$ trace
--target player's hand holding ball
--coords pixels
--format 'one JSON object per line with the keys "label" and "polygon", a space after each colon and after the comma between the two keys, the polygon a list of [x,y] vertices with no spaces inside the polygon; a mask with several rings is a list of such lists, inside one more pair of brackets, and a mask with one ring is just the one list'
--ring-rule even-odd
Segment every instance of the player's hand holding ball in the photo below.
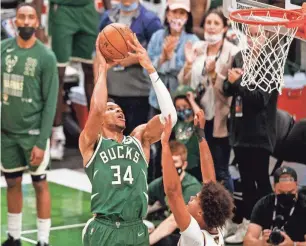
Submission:
{"label": "player's hand holding ball", "polygon": [[100,73],[101,69],[107,69],[115,65],[119,63],[117,61],[113,61],[109,60],[108,64],[100,49],[100,35],[101,35],[100,33],[96,41],[96,57],[98,64]]}
{"label": "player's hand holding ball", "polygon": [[142,47],[136,36],[134,33],[132,41],[129,40],[127,41],[128,45],[133,51],[128,53],[131,57],[137,58],[137,59],[142,67],[147,70],[149,74],[156,72],[156,71],[151,61],[145,48]]}

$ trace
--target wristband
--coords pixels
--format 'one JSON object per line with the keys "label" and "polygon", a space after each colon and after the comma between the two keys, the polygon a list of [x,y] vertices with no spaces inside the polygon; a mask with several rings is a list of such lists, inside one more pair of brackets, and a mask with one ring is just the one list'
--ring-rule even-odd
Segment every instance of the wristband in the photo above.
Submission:
{"label": "wristband", "polygon": [[195,132],[194,132],[199,142],[201,142],[204,138],[205,140],[205,134],[204,129],[201,128],[197,126],[195,128]]}

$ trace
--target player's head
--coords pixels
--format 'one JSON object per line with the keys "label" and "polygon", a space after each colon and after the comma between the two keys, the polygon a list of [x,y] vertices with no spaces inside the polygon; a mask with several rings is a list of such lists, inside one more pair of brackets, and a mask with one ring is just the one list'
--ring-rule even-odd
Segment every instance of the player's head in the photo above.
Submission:
{"label": "player's head", "polygon": [[195,196],[191,198],[188,204],[188,210],[191,215],[195,218],[199,225],[203,225],[205,230],[211,230],[211,229],[224,226],[226,220],[232,218],[233,214],[234,205],[232,197],[230,193],[225,189],[223,185],[218,183],[210,182],[204,184],[200,192]]}
{"label": "player's head", "polygon": [[289,167],[285,166],[284,166],[277,169],[274,174],[274,190],[277,196],[278,200],[278,201],[282,206],[291,208],[293,202],[297,199],[298,193],[297,174],[295,170]]}
{"label": "player's head", "polygon": [[206,13],[203,19],[204,37],[205,41],[206,41],[211,44],[215,44],[221,41],[225,36],[226,32],[228,28],[228,22],[225,16],[224,16],[221,8],[215,8]]}
{"label": "player's head", "polygon": [[185,145],[179,142],[175,141],[170,141],[170,143],[169,143],[173,161],[175,166],[177,170],[179,175],[181,175],[187,167],[188,163],[187,162],[187,149]]}
{"label": "player's head", "polygon": [[109,101],[108,103],[107,101],[107,106],[103,119],[103,127],[107,128],[110,130],[119,131],[123,131],[125,128],[126,127],[125,118],[124,114],[122,110],[116,103]]}
{"label": "player's head", "polygon": [[36,9],[35,9],[34,5],[33,5],[29,3],[22,3],[20,4],[19,4],[16,10],[16,17],[15,24],[18,30],[18,35],[25,41],[30,39],[34,34],[39,25],[39,22]]}

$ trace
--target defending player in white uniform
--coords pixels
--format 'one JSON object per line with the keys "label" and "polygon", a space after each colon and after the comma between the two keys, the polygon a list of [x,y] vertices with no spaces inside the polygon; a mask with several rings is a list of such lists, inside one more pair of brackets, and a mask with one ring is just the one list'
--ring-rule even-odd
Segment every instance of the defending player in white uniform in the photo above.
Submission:
{"label": "defending player in white uniform", "polygon": [[204,132],[205,120],[203,111],[201,110],[195,114],[194,122],[198,138],[203,182],[202,190],[195,196],[191,198],[187,206],[185,204],[183,199],[181,186],[178,174],[173,163],[171,152],[169,146],[169,140],[171,133],[171,120],[170,115],[166,120],[164,131],[161,138],[162,148],[162,160],[164,189],[168,200],[169,206],[181,231],[181,237],[178,246],[223,246],[224,242],[220,227],[224,226],[226,220],[232,217],[232,212],[234,207],[233,200],[229,192],[220,184],[216,182],[214,166],[211,154],[207,143],[205,139]]}

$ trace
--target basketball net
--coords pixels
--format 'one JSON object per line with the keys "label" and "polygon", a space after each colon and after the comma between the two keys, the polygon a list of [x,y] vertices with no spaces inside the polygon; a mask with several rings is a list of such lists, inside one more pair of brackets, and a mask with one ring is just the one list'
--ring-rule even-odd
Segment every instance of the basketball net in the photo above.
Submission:
{"label": "basketball net", "polygon": [[[272,15],[268,9],[259,13],[260,9],[249,9],[247,13],[236,11],[233,12],[234,19],[230,18],[233,28],[242,47],[242,54],[244,65],[241,86],[246,86],[250,90],[256,90],[257,88],[270,93],[276,89],[281,95],[281,91],[284,85],[284,73],[285,63],[287,58],[290,45],[297,31],[297,27],[288,27],[282,24],[288,22],[288,13],[284,11],[283,15],[272,16]],[[268,22],[273,22],[273,25],[267,25]]]}

